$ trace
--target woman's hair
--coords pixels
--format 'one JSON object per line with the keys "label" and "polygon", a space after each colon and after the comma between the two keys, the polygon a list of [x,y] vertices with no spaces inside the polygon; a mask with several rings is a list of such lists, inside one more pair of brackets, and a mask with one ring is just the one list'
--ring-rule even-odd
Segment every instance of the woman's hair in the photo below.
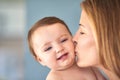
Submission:
{"label": "woman's hair", "polygon": [[[72,35],[68,27],[64,21],[56,17],[45,17],[41,19],[33,25],[31,29],[29,30],[28,35],[28,42],[29,48],[34,57],[36,58],[37,56],[34,51],[32,43],[32,35],[38,28],[43,27],[50,25],[52,25],[58,23],[62,24],[67,28],[68,32]],[[46,31],[46,33],[47,33],[47,32]]]}
{"label": "woman's hair", "polygon": [[103,65],[106,69],[108,69],[114,73],[120,78],[120,0],[84,0],[81,4],[82,9],[86,12],[91,22],[90,23],[96,43],[100,58],[100,60]]}

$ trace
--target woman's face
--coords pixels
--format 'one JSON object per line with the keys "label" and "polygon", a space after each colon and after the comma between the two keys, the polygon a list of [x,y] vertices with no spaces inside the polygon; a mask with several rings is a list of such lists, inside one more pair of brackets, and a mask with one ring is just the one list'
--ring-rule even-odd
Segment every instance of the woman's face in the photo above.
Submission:
{"label": "woman's face", "polygon": [[89,20],[84,10],[82,10],[81,16],[79,24],[79,28],[75,35],[74,36],[73,40],[76,42],[76,50],[75,48],[76,54],[78,58],[77,62],[78,66],[83,67],[92,66],[96,66],[99,62],[99,56],[97,52],[95,41],[92,33],[91,27],[89,23]]}

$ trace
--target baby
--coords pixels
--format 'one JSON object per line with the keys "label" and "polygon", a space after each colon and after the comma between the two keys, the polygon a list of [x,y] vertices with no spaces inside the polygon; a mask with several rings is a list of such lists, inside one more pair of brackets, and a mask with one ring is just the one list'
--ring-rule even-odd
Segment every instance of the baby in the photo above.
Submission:
{"label": "baby", "polygon": [[64,21],[56,17],[46,17],[42,19],[35,23],[35,25],[29,30],[28,35],[28,42],[30,50],[37,61],[41,64],[45,66],[46,66],[51,69],[46,79],[47,80],[104,80],[103,76],[94,68],[88,67],[90,68],[81,68],[76,65],[74,49],[74,45],[72,40],[72,36],[70,31],[67,26],[64,22]]}

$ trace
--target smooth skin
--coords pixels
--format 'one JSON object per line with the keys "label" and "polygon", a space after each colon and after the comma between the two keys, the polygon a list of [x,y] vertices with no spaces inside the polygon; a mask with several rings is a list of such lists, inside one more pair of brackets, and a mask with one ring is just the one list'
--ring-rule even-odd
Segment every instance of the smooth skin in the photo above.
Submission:
{"label": "smooth skin", "polygon": [[55,24],[50,25],[46,26],[43,26],[39,28],[33,33],[32,37],[33,47],[35,52],[37,56],[37,61],[43,65],[49,67],[51,70],[48,75],[46,79],[47,80],[96,80],[96,75],[99,79],[100,80],[104,80],[103,76],[96,70],[91,68],[81,68],[77,66],[75,60],[74,45],[72,40],[72,36],[71,35],[63,24],[57,23]]}

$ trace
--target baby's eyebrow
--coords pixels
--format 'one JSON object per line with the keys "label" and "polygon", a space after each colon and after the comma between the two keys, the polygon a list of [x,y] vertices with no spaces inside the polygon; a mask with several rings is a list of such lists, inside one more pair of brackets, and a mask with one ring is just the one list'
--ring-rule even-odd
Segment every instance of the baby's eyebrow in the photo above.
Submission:
{"label": "baby's eyebrow", "polygon": [[50,44],[52,42],[48,42],[46,43],[41,45],[42,48],[45,46]]}
{"label": "baby's eyebrow", "polygon": [[64,34],[59,37],[59,38],[65,36],[67,36],[67,34]]}
{"label": "baby's eyebrow", "polygon": [[[45,43],[40,45],[43,47],[50,44],[52,42],[47,42]],[[64,34],[59,37],[56,39],[59,39],[64,36],[67,36],[67,34]]]}

